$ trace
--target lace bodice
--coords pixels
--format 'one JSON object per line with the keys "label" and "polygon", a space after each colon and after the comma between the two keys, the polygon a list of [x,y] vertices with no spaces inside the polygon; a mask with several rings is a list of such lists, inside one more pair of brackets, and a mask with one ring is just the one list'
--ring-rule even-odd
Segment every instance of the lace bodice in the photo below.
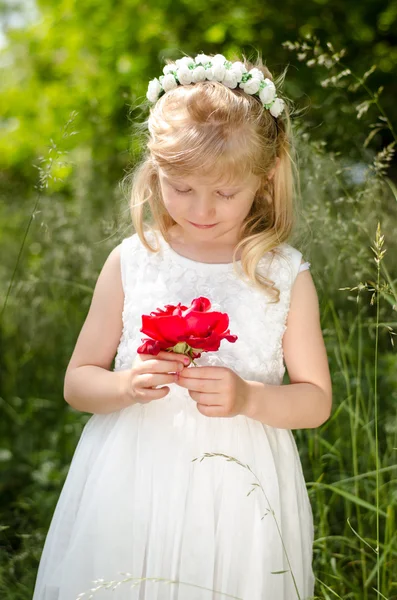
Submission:
{"label": "lace bodice", "polygon": [[281,384],[285,370],[282,347],[282,338],[285,331],[292,286],[301,266],[301,252],[286,243],[279,244],[276,252],[268,252],[261,260],[258,266],[262,274],[273,280],[280,291],[280,302],[271,305],[266,294],[254,286],[246,277],[238,260],[237,264],[242,279],[234,272],[233,263],[204,263],[190,259],[179,254],[158,234],[148,231],[146,237],[153,247],[161,246],[158,253],[151,253],[142,244],[136,233],[121,242],[121,274],[125,297],[123,313],[123,330],[116,357],[114,370],[130,369],[136,357],[136,351],[145,336],[139,331],[141,327],[141,316],[165,305],[182,303],[188,306],[193,298],[204,296],[210,299],[213,309],[228,313],[230,333],[239,336],[235,344],[223,340],[217,352],[203,353],[196,361],[197,365],[227,366],[246,379],[272,384]]}

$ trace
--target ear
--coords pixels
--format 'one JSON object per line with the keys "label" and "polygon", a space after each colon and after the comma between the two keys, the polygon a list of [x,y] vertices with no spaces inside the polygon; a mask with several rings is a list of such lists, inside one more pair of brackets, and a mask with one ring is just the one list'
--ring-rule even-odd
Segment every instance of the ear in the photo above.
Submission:
{"label": "ear", "polygon": [[268,176],[269,181],[274,176],[275,172],[277,169],[280,162],[280,159],[277,155],[275,166],[271,170]]}

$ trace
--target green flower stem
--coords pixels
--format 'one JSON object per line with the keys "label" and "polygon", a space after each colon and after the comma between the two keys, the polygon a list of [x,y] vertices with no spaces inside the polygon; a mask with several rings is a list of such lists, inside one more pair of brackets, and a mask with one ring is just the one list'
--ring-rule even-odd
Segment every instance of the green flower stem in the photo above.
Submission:
{"label": "green flower stem", "polygon": [[377,564],[377,592],[381,597],[380,588],[381,590],[380,579],[380,561],[379,542],[380,538],[379,529],[379,454],[378,427],[378,392],[377,388],[378,376],[378,352],[379,332],[380,310],[380,268],[383,255],[381,251],[383,244],[383,238],[380,231],[380,223],[378,223],[375,246],[375,260],[377,267],[376,311],[375,350],[374,394],[375,426],[375,444],[376,450],[375,454],[376,464],[376,542]]}

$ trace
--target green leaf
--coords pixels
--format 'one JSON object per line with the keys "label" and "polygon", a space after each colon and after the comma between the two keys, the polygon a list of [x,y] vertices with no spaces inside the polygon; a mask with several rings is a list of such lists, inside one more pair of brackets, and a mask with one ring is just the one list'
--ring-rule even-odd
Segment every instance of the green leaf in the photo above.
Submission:
{"label": "green leaf", "polygon": [[[340,495],[353,503],[361,506],[366,509],[376,513],[376,507],[372,505],[368,502],[351,493],[332,485],[321,483],[311,482],[308,486],[316,487],[320,487],[324,489],[327,489],[335,493]],[[384,517],[387,516],[385,511],[379,509],[379,514]]]}

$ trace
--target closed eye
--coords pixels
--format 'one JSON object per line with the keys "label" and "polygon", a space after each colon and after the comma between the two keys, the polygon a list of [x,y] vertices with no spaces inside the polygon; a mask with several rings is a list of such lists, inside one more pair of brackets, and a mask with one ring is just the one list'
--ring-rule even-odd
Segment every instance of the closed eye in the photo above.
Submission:
{"label": "closed eye", "polygon": [[[179,194],[186,194],[190,192],[191,190],[192,189],[186,190],[180,190],[174,187],[175,192],[176,192]],[[228,199],[235,198],[233,197],[237,194],[227,195],[221,194],[219,191],[218,194],[223,198]]]}

